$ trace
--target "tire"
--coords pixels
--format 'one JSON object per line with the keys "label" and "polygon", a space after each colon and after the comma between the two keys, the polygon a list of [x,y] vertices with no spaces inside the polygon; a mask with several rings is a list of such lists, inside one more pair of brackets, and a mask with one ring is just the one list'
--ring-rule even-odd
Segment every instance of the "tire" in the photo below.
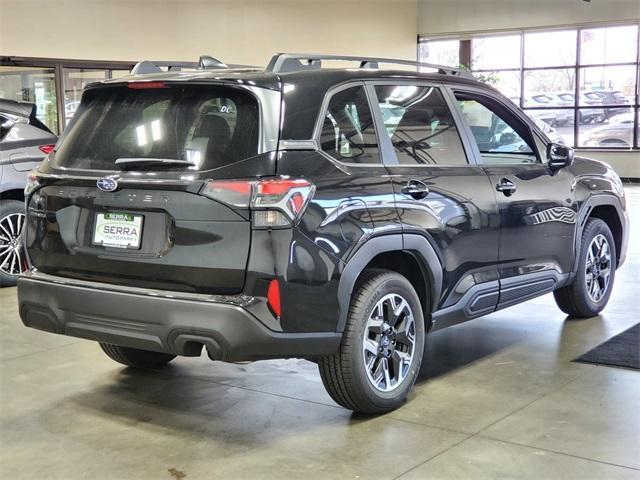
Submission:
{"label": "tire", "polygon": [[[422,361],[425,337],[425,324],[420,300],[414,288],[406,278],[391,270],[366,270],[354,290],[340,348],[337,354],[320,358],[318,364],[323,384],[334,401],[347,409],[366,414],[382,414],[393,410],[405,403],[408,394],[416,380]],[[388,366],[388,375],[384,375],[384,357]],[[368,340],[366,344],[369,348],[365,351],[365,332]],[[376,320],[373,316],[383,318],[387,321]],[[398,315],[391,314],[394,309]],[[392,307],[384,312],[385,307]]]}
{"label": "tire", "polygon": [[26,267],[26,262],[20,237],[25,218],[24,211],[24,203],[17,200],[2,200],[0,203],[0,287],[12,286],[17,283],[18,275],[24,271]]}
{"label": "tire", "polygon": [[125,347],[103,343],[99,343],[100,347],[108,357],[117,362],[130,367],[139,368],[154,368],[162,366],[173,360],[176,356],[174,355]]}
{"label": "tire", "polygon": [[[573,283],[554,292],[555,301],[560,309],[571,317],[580,318],[586,318],[596,316],[605,308],[611,294],[615,278],[615,268],[617,261],[614,238],[607,224],[602,219],[592,218],[587,221],[582,234],[577,273]],[[608,273],[608,280],[604,279]]]}

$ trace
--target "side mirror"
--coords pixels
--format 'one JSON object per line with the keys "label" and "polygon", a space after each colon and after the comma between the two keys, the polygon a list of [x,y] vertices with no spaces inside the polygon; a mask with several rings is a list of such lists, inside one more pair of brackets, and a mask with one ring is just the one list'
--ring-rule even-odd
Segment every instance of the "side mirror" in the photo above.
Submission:
{"label": "side mirror", "polygon": [[574,150],[567,146],[556,143],[550,143],[547,147],[547,154],[548,166],[553,170],[557,170],[569,166],[573,162],[574,154]]}
{"label": "side mirror", "polygon": [[510,145],[518,142],[518,138],[515,134],[508,132],[500,135],[499,141],[499,145],[503,146],[506,145]]}

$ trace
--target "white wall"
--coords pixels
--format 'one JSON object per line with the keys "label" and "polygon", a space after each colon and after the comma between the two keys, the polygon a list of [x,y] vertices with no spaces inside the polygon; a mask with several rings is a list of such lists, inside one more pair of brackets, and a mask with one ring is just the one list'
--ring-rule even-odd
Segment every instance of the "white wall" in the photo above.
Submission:
{"label": "white wall", "polygon": [[[634,20],[640,19],[640,0],[593,0],[589,2],[578,0],[418,0],[418,34],[426,36],[438,36],[443,35],[464,36],[483,31],[519,29]],[[640,178],[640,152],[636,151],[621,152],[617,151],[592,151],[580,150],[578,154],[603,160],[611,164],[622,177]]]}
{"label": "white wall", "polygon": [[280,51],[393,56],[414,59],[416,50],[416,0],[385,1],[381,0],[347,1],[309,0],[267,1],[253,0],[132,0],[0,0],[0,55],[7,55],[112,60],[196,60],[202,54],[214,55],[224,61],[260,65],[265,65],[272,54]]}

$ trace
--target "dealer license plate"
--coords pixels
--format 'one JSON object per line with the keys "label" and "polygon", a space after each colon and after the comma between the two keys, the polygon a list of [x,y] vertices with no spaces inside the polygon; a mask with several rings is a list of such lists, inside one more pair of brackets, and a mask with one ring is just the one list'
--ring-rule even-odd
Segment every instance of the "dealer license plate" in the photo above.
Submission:
{"label": "dealer license plate", "polygon": [[97,213],[96,217],[93,240],[93,244],[109,247],[139,249],[141,241],[142,233],[143,216],[126,213],[108,212],[110,213]]}

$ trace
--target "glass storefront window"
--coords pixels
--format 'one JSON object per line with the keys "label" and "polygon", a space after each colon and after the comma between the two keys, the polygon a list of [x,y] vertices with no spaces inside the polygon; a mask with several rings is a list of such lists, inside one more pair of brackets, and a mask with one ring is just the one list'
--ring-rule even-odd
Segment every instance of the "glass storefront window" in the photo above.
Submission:
{"label": "glass storefront window", "polygon": [[634,25],[587,29],[581,31],[580,40],[580,64],[590,64],[633,63],[636,59],[638,44],[638,26]]}
{"label": "glass storefront window", "polygon": [[111,70],[110,72],[112,80],[113,79],[115,79],[120,78],[131,74],[129,70]]}
{"label": "glass storefront window", "polygon": [[575,92],[575,69],[545,69],[543,70],[533,70],[525,72],[524,81],[524,94],[525,98],[524,105],[531,107],[568,106],[572,106],[576,103],[573,95],[571,94]]}
{"label": "glass storefront window", "polygon": [[636,129],[636,143],[635,147],[640,149],[640,109],[636,109],[636,125],[635,123]]}
{"label": "glass storefront window", "polygon": [[419,44],[419,62],[431,63],[453,67],[458,67],[460,63],[459,52],[460,44],[460,40],[444,40],[440,41],[432,41]]}
{"label": "glass storefront window", "polygon": [[92,69],[70,68],[63,68],[64,101],[65,111],[64,117],[65,125],[69,123],[80,103],[83,89],[90,83],[105,80],[109,78],[109,70]]}
{"label": "glass storefront window", "polygon": [[477,38],[472,40],[471,47],[471,64],[473,70],[487,70],[517,68],[520,66],[520,55],[521,35],[504,35],[502,36]]}
{"label": "glass storefront window", "polygon": [[576,46],[577,30],[571,30],[567,31],[550,31],[526,33],[524,36],[524,68],[541,67],[566,66],[571,66],[575,65],[576,55]]}
{"label": "glass storefront window", "polygon": [[589,100],[597,100],[593,97],[599,96],[603,105],[632,105],[635,97],[636,67],[632,66],[608,66],[606,67],[588,67],[580,69],[580,91],[587,93],[593,92],[593,94],[581,96],[581,104],[589,104]]}
{"label": "glass storefront window", "polygon": [[637,89],[640,76],[638,53],[640,46],[640,25],[619,25],[569,28],[562,30],[525,30],[509,34],[483,35],[469,39],[460,39],[461,63],[470,63],[475,77],[499,90],[517,105],[522,105],[526,113],[540,125],[546,125],[545,131],[551,137],[561,138],[567,145],[588,148],[638,148],[639,109]]}
{"label": "glass storefront window", "polygon": [[512,71],[506,70],[495,72],[491,71],[487,72],[474,72],[474,76],[480,80],[491,85],[513,101],[516,105],[520,105],[521,85],[521,74],[520,70],[514,70]]}
{"label": "glass storefront window", "polygon": [[36,117],[55,133],[59,133],[58,124],[54,69],[50,68],[28,67],[0,66],[0,98],[33,103],[36,105]]}
{"label": "glass storefront window", "polygon": [[606,122],[598,124],[581,124],[579,128],[578,139],[579,137],[578,146],[585,147],[617,147],[630,148],[633,144],[634,115],[630,108],[627,113],[619,113],[610,117]]}
{"label": "glass storefront window", "polygon": [[[36,105],[36,117],[56,134],[60,134],[73,117],[82,97],[82,91],[89,83],[119,78],[129,75],[134,63],[122,62],[99,62],[97,67],[95,62],[90,61],[84,62],[73,60],[67,61],[60,59],[39,59],[20,58],[18,63],[11,57],[1,56],[0,61],[0,98],[33,103]],[[196,70],[193,68],[182,68],[186,71]],[[161,67],[165,71],[170,67]]]}

